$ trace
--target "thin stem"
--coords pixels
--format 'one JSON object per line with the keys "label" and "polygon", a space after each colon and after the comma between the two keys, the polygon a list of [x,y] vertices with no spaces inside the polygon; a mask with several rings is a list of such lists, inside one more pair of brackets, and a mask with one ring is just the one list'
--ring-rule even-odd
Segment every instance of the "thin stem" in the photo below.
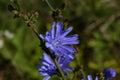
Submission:
{"label": "thin stem", "polygon": [[[77,55],[75,55],[75,60],[77,64],[77,65],[79,68],[78,73],[80,71],[84,78],[86,76],[82,68],[80,68],[80,63],[78,57],[77,59]],[[76,75],[76,74],[75,73],[75,75]]]}
{"label": "thin stem", "polygon": [[55,64],[62,77],[64,79],[62,80],[66,80],[66,76],[65,78],[64,74],[61,69],[57,61],[56,62],[56,58],[55,57],[54,62]]}
{"label": "thin stem", "polygon": [[51,5],[48,0],[45,0],[45,1],[52,11],[56,11],[55,10]]}
{"label": "thin stem", "polygon": [[75,80],[76,78],[76,73],[75,71],[71,80]]}
{"label": "thin stem", "polygon": [[83,69],[80,69],[81,74],[82,72],[83,77],[86,77],[84,72]]}
{"label": "thin stem", "polygon": [[39,39],[41,44],[40,45],[45,52],[50,55],[50,52],[48,48],[47,49],[44,43],[44,42],[39,35],[39,34],[35,28],[33,27],[35,26],[30,26],[30,27],[35,34],[38,38]]}
{"label": "thin stem", "polygon": [[39,34],[36,29],[32,26],[29,27],[32,29],[32,30],[40,40],[41,42],[42,40],[39,35]]}

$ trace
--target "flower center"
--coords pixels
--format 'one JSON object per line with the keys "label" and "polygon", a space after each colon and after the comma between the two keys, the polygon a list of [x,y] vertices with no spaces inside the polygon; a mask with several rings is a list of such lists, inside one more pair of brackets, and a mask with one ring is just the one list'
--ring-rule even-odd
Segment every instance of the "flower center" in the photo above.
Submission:
{"label": "flower center", "polygon": [[56,39],[52,41],[52,46],[53,46],[57,47],[61,45],[61,40],[60,39]]}

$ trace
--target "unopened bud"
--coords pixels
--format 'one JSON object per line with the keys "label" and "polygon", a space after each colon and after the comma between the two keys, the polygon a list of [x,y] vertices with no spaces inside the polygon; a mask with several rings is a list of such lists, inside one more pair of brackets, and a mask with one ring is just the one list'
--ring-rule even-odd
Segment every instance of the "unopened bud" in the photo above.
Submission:
{"label": "unopened bud", "polygon": [[18,13],[18,17],[21,17],[23,15],[20,13]]}
{"label": "unopened bud", "polygon": [[23,14],[23,18],[26,20],[28,20],[28,18],[27,14]]}
{"label": "unopened bud", "polygon": [[61,10],[62,10],[66,7],[66,3],[64,2],[61,6]]}
{"label": "unopened bud", "polygon": [[39,15],[38,12],[33,12],[32,15],[32,17],[37,17]]}
{"label": "unopened bud", "polygon": [[32,26],[32,22],[31,21],[27,23],[27,26],[30,27]]}

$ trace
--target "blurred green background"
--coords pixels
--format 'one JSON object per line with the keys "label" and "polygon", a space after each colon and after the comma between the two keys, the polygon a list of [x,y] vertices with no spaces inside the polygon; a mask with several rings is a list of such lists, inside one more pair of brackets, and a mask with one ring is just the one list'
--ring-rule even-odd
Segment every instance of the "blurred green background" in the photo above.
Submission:
{"label": "blurred green background", "polygon": [[[119,80],[120,78],[120,0],[49,0],[51,4],[54,8],[58,8],[59,7],[65,2],[66,6],[62,13],[63,18],[67,20],[67,24],[75,26],[74,27],[73,33],[75,33],[79,34],[80,42],[80,43],[77,47],[78,53],[76,54],[79,59],[79,64],[84,66],[83,67],[84,71],[88,74],[94,74],[98,72],[100,72],[105,68],[110,67],[117,70],[117,77],[113,79],[115,80]],[[43,77],[38,74],[37,73],[38,70],[37,65],[39,64],[38,60],[41,56],[43,52],[43,50],[38,46],[40,45],[39,41],[30,28],[26,25],[24,21],[20,19],[14,19],[13,17],[14,15],[7,10],[7,7],[10,1],[8,0],[0,0],[0,80],[42,80]],[[51,11],[47,4],[41,0],[18,0],[22,10],[25,13],[37,11],[39,12],[38,22],[36,23],[36,27],[40,34],[41,33],[45,33],[46,30],[50,28],[52,20],[53,19],[49,16],[51,15]],[[71,65],[71,66],[75,67],[75,60]],[[52,80],[56,80],[55,77],[54,79],[50,79]]]}

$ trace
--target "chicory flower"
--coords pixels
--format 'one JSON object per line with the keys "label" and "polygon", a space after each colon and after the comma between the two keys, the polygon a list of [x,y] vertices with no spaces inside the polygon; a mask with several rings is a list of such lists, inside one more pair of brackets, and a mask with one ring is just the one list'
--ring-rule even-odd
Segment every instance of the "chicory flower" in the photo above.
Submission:
{"label": "chicory flower", "polygon": [[45,36],[41,34],[40,35],[40,36],[45,42],[46,47],[50,49],[54,54],[55,55],[60,56],[64,56],[76,53],[76,50],[70,45],[75,44],[79,44],[78,35],[77,34],[69,35],[68,34],[72,31],[73,27],[72,26],[65,30],[63,30],[63,26],[64,26],[63,22],[56,22],[58,23],[54,22],[53,22],[51,30],[46,32],[46,36]]}
{"label": "chicory flower", "polygon": [[[57,68],[52,59],[45,53],[43,53],[43,59],[39,59],[40,63],[38,66],[39,70],[39,72],[38,73],[43,76],[44,76],[46,77],[42,80],[49,80],[49,78],[53,76],[53,75],[57,73]],[[58,63],[61,69],[66,76],[68,75],[68,72],[66,71],[72,71],[72,68],[67,65],[73,60],[73,59],[72,55],[70,59],[70,57],[59,57],[57,60]]]}

